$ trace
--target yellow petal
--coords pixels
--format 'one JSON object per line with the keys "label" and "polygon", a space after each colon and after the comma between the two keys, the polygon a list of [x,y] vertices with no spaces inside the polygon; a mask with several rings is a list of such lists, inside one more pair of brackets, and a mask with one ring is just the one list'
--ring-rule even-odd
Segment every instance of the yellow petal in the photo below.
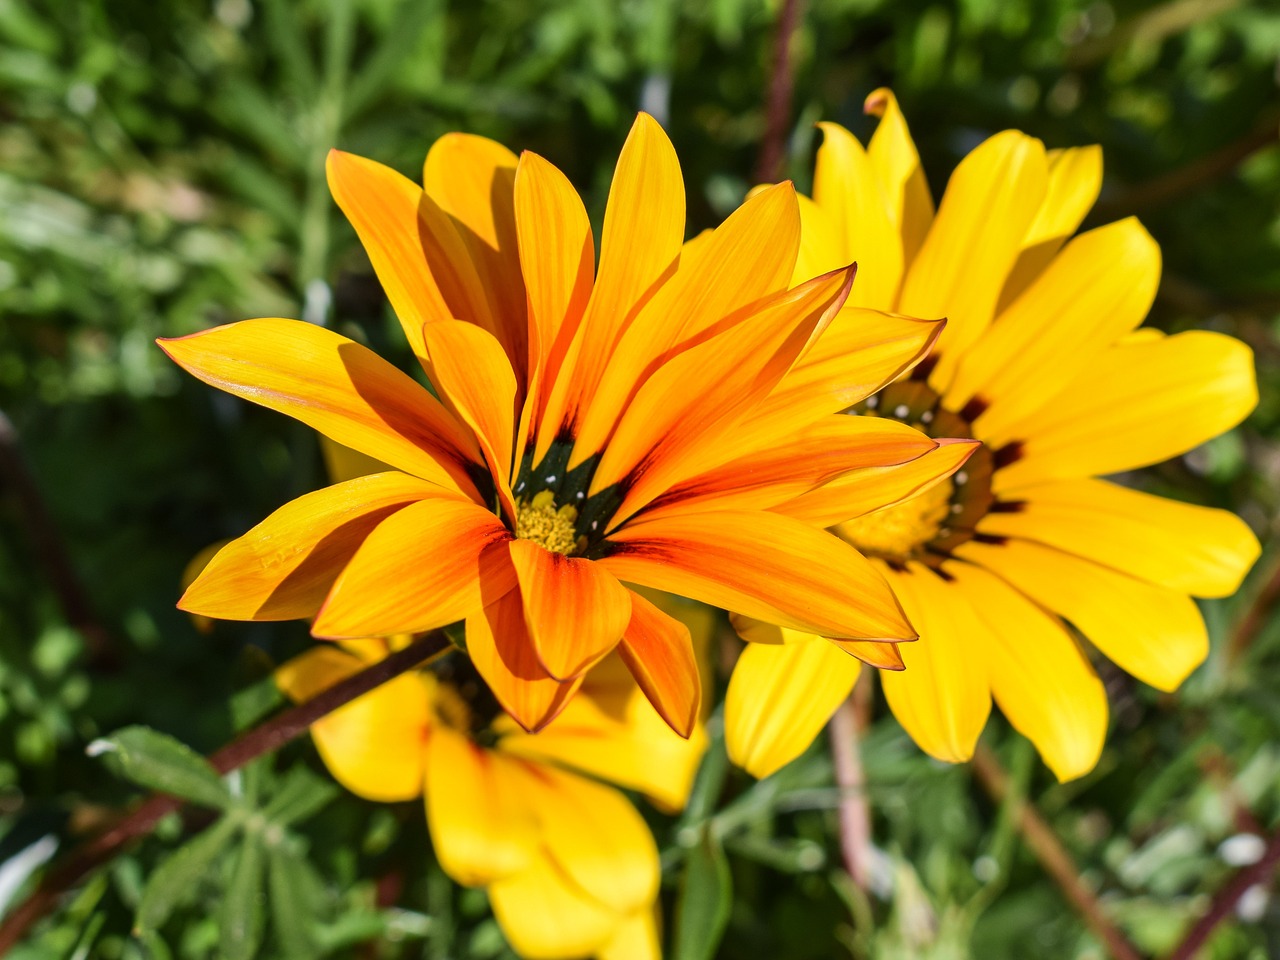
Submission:
{"label": "yellow petal", "polygon": [[1249,527],[1238,517],[1226,511],[1182,503],[1092,478],[1042,484],[1010,493],[1005,498],[1023,503],[1017,512],[990,513],[979,526],[980,532],[1034,540],[1181,593],[1202,597],[1223,597],[1234,593],[1260,553],[1260,545]]}
{"label": "yellow petal", "polygon": [[527,310],[517,245],[513,196],[517,160],[514,154],[501,144],[480,136],[448,132],[432,145],[424,162],[423,181],[426,194],[452,219],[474,265],[494,323],[494,333],[506,352],[522,385],[525,379],[527,351]]}
{"label": "yellow petal", "polygon": [[986,629],[971,639],[972,655],[985,659],[994,700],[1013,726],[1034,743],[1047,765],[1062,782],[1092,771],[1100,755],[1107,731],[1108,709],[1104,689],[1084,654],[1062,625],[1005,582],[976,566],[954,563],[946,568]]}
{"label": "yellow petal", "polygon": [[960,469],[978,447],[978,441],[941,439],[935,449],[915,459],[896,466],[867,468],[850,473],[826,485],[773,507],[772,511],[817,527],[831,527],[871,512],[894,505],[925,492]]}
{"label": "yellow petal", "polygon": [[1113,662],[1143,681],[1165,691],[1175,690],[1209,653],[1207,629],[1195,603],[1184,594],[1150,584],[1067,553],[1029,541],[1011,540],[999,545],[971,542],[960,546],[957,555],[998,574],[1034,600],[1068,620]]}
{"label": "yellow petal", "polygon": [[332,149],[325,166],[332,195],[356,231],[416,355],[425,356],[421,333],[424,322],[463,317],[497,332],[479,274],[456,224],[419,186],[388,167],[361,157]]}
{"label": "yellow petal", "polygon": [[800,243],[791,282],[793,286],[836,269],[852,261],[846,254],[846,239],[832,212],[820,207],[809,198],[802,195],[796,195],[801,226]]}
{"label": "yellow petal", "polygon": [[991,701],[985,658],[978,653],[977,636],[985,631],[963,591],[919,564],[911,564],[906,571],[887,571],[886,577],[920,634],[920,641],[898,646],[905,668],[902,672],[879,674],[887,703],[905,730],[925,752],[942,761],[959,762],[969,760],[990,713]]}
{"label": "yellow petal", "polygon": [[518,577],[529,635],[540,662],[554,678],[564,680],[581,675],[616,647],[631,618],[631,594],[605,568],[591,560],[554,553],[531,541],[518,539],[510,543],[510,556]]}
{"label": "yellow petal", "polygon": [[518,761],[475,744],[464,735],[438,723],[426,740],[425,783],[426,812],[434,850],[441,867],[457,882],[470,886],[484,885],[528,868],[537,856],[541,838],[537,823],[524,797],[531,776]]}
{"label": "yellow petal", "polygon": [[390,516],[369,535],[342,572],[312,625],[313,636],[329,638],[376,636],[421,632],[442,627],[478,612],[490,596],[504,594],[516,584],[507,555],[508,532],[495,515],[468,501],[435,499],[421,501]]}
{"label": "yellow petal", "polygon": [[[349,790],[367,799],[383,802],[404,801],[418,796],[422,789],[424,765],[423,744],[431,724],[427,691],[418,675],[406,672],[335,710],[312,725],[311,732],[319,753],[333,776]],[[318,646],[282,665],[274,674],[278,687],[294,702],[304,702],[368,666],[363,661],[335,647]]]}
{"label": "yellow petal", "polygon": [[730,680],[725,700],[725,739],[730,759],[757,778],[765,778],[800,755],[811,744],[843,700],[850,695],[861,668],[860,661],[822,638],[789,632],[791,643],[749,643],[741,653]]}
{"label": "yellow petal", "polygon": [[327,476],[332,484],[376,473],[387,472],[390,468],[384,463],[337,442],[321,434],[319,440]]}
{"label": "yellow petal", "polygon": [[579,888],[549,856],[538,857],[528,869],[497,881],[488,888],[489,898],[496,918],[512,949],[525,960],[560,960],[593,955],[613,938],[620,922],[619,915]]}
{"label": "yellow petal", "polygon": [[864,102],[864,112],[882,118],[868,145],[867,152],[878,180],[888,200],[891,218],[901,233],[905,265],[909,266],[916,256],[925,239],[934,216],[934,206],[920,158],[894,94],[887,88],[879,88],[871,93]]}
{"label": "yellow petal", "polygon": [[536,732],[556,717],[582,685],[582,675],[562,683],[548,673],[539,660],[527,627],[522,600],[518,589],[513,589],[485,605],[484,610],[467,617],[466,628],[467,650],[475,666],[503,708],[527,731]]}
{"label": "yellow petal", "polygon": [[981,335],[994,316],[997,298],[1044,197],[1047,175],[1043,144],[1016,131],[1005,131],[988,139],[965,158],[952,175],[936,217],[916,259],[907,272],[897,310],[916,317],[945,317],[949,320],[936,349],[937,362],[929,381],[937,390],[945,390],[957,361]]}
{"label": "yellow petal", "polygon": [[888,418],[830,415],[799,429],[794,435],[764,450],[732,461],[680,484],[658,501],[658,505],[680,504],[682,509],[767,509],[790,500],[856,470],[905,463],[937,449],[937,443],[911,427]]}
{"label": "yellow petal", "polygon": [[799,242],[800,226],[793,185],[784,182],[758,192],[740,207],[704,241],[682,253],[679,267],[669,281],[644,305],[611,354],[603,378],[581,422],[571,466],[601,449],[631,397],[653,370],[668,356],[761,298],[785,290],[794,265]]}
{"label": "yellow petal", "polygon": [[508,515],[514,519],[515,506],[509,486],[511,474],[517,397],[517,380],[503,347],[492,335],[472,324],[454,320],[429,323],[423,334],[435,386],[478,438]]}
{"label": "yellow petal", "polygon": [[628,524],[609,538],[613,552],[600,561],[622,580],[689,597],[765,621],[824,636],[857,639],[910,640],[916,636],[878,571],[857,550],[830,534],[773,513],[728,511],[652,518]]}
{"label": "yellow petal", "polygon": [[597,954],[598,960],[661,960],[662,954],[656,914],[656,910],[641,910],[624,920],[618,927],[610,940],[600,948]]}
{"label": "yellow petal", "polygon": [[715,459],[710,440],[727,432],[774,388],[814,336],[819,335],[843,302],[852,280],[852,270],[844,270],[760,301],[746,310],[744,320],[672,358],[650,377],[627,408],[594,473],[590,494],[631,478],[622,501],[609,525],[617,525],[678,481],[731,458]]}
{"label": "yellow petal", "polygon": [[834,123],[820,123],[824,141],[817,151],[812,201],[834,221],[836,230],[843,233],[847,262],[858,262],[860,274],[849,299],[850,305],[886,310],[892,309],[903,273],[902,238],[890,214],[890,201],[866,152],[856,138],[844,128]]}
{"label": "yellow petal", "polygon": [[516,733],[503,735],[498,747],[504,752],[529,759],[549,761],[645,794],[658,806],[673,813],[685,805],[707,740],[703,727],[695,726],[687,740],[676,734],[656,712],[620,660],[611,656],[590,672],[580,691],[555,719],[535,735]]}
{"label": "yellow petal", "polygon": [[992,483],[1001,491],[1020,485],[1051,479],[1113,473],[1144,466],[1176,456],[1237,425],[1258,403],[1252,350],[1240,340],[1208,331],[1190,331],[1157,340],[1128,342],[1111,347],[1096,358],[1086,371],[1038,413],[1022,444],[1022,457],[996,474]]}
{"label": "yellow petal", "polygon": [[535,806],[543,843],[565,874],[584,891],[617,913],[628,914],[652,904],[657,895],[659,880],[658,850],[648,827],[631,802],[619,791],[554,767],[536,767],[536,783],[530,783],[525,799]]}
{"label": "yellow petal", "polygon": [[641,595],[631,592],[631,617],[619,647],[619,655],[654,708],[677,734],[685,738],[690,737],[701,710],[701,683],[689,628],[682,622],[668,615]]}
{"label": "yellow petal", "polygon": [[426,389],[366,348],[342,336],[307,322],[281,319],[257,319],[219,327],[185,337],[158,341],[163,350],[178,364],[204,382],[265,407],[290,415],[334,440],[416,476],[480,498],[467,470],[481,458],[474,440]]}
{"label": "yellow petal", "polygon": [[1023,242],[1023,249],[1007,280],[1001,295],[1001,308],[1015,299],[1044,269],[1064,242],[1077,229],[1097,198],[1102,182],[1102,151],[1098,145],[1047,152],[1046,156],[1048,168],[1048,182],[1044,201]]}
{"label": "yellow petal", "polygon": [[312,492],[287,503],[244,535],[226,544],[203,568],[180,599],[178,607],[193,614],[232,620],[287,620],[313,616],[337,577],[377,525],[399,510],[424,499],[440,500],[441,488],[405,474],[391,472],[363,477]]}
{"label": "yellow petal", "polygon": [[997,444],[1020,427],[1034,429],[1034,414],[1085,370],[1095,358],[1119,338],[1139,326],[1153,303],[1160,276],[1160,248],[1136,219],[1131,218],[1087,232],[1071,241],[1032,285],[999,317],[998,321],[958,364],[956,377],[945,398],[948,409],[960,410],[976,395],[987,408],[975,421],[975,433]]}

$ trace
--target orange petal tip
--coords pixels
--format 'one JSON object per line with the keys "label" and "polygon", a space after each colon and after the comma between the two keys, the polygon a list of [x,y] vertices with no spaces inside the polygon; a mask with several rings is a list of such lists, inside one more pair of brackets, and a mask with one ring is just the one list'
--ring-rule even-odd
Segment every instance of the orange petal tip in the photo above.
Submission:
{"label": "orange petal tip", "polygon": [[871,92],[864,101],[864,113],[868,115],[882,116],[894,98],[892,91],[887,87],[881,87]]}

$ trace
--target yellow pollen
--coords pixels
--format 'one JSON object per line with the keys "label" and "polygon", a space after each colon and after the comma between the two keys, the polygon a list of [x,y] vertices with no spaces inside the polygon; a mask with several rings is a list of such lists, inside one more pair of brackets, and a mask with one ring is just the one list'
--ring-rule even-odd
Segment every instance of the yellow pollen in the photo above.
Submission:
{"label": "yellow pollen", "polygon": [[557,509],[552,491],[541,491],[530,500],[520,499],[517,503],[516,537],[533,541],[550,551],[568,555],[578,547],[575,529],[578,513],[575,507],[566,505]]}
{"label": "yellow pollen", "polygon": [[950,510],[950,502],[953,490],[952,482],[948,479],[937,484],[922,494],[910,500],[866,515],[839,525],[834,529],[837,534],[866,554],[897,560],[907,560],[921,547],[938,534]]}

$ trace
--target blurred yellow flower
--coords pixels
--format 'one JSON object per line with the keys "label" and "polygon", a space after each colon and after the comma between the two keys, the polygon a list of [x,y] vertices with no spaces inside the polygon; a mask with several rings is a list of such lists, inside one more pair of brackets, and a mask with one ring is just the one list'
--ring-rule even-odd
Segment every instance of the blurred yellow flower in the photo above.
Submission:
{"label": "blurred yellow flower", "polygon": [[[840,312],[854,275],[848,264],[791,287],[800,241],[800,216],[790,183],[762,190],[717,229],[684,248],[684,191],[675,151],[657,123],[642,113],[622,150],[606,209],[598,272],[587,214],[566,178],[544,159],[473,136],[446,135],[428,153],[422,188],[378,163],[334,151],[328,161],[330,187],[361,239],[436,395],[355,342],[312,324],[275,318],[247,321],[162,343],[171,358],[205,382],[293,417],[393,469],[299,497],[217,554],[181,599],[182,609],[214,618],[264,620],[312,617],[315,636],[336,639],[422,632],[465,619],[468,653],[503,707],[528,730],[541,729],[565,707],[591,667],[616,649],[662,717],[681,734],[690,732],[701,694],[687,631],[622,582],[685,595],[793,628],[857,642],[913,639],[915,635],[883,578],[851,545],[769,508],[855,471],[913,461],[940,445],[900,423],[834,415],[899,375],[924,355],[941,326],[867,310]],[[874,484],[877,507],[903,496]]]}
{"label": "blurred yellow flower", "polygon": [[[995,700],[1014,727],[1030,738],[1059,779],[1078,777],[1094,767],[1104,743],[1108,712],[1103,686],[1067,622],[1117,665],[1160,690],[1173,691],[1207,655],[1205,624],[1192,598],[1231,594],[1260,553],[1247,525],[1229,512],[1175,502],[1097,478],[1174,457],[1238,424],[1257,400],[1251,350],[1231,337],[1201,330],[1172,335],[1139,327],[1153,302],[1160,275],[1160,248],[1132,217],[1073,236],[1101,188],[1101,152],[1095,147],[1046,151],[1040,141],[1011,129],[987,139],[957,166],[936,215],[918,156],[894,96],[880,89],[866,103],[882,119],[867,148],[837,124],[824,124],[811,201],[802,198],[803,235],[798,280],[854,259],[861,269],[847,304],[949,320],[935,351],[911,373],[850,410],[914,426],[935,436],[978,438],[985,445],[951,479],[922,483],[923,495],[887,509],[866,508],[836,518],[827,508],[839,484],[781,508],[794,517],[832,524],[839,535],[872,558],[896,592],[922,640],[897,648],[905,670],[880,674],[889,706],[918,744],[937,759],[968,760]],[[736,624],[750,643],[732,679],[725,710],[730,755],[756,775],[765,775],[803,751],[853,685],[859,668],[802,631],[780,630],[744,617]],[[946,448],[912,464],[875,472],[885,479],[915,471]]]}
{"label": "blurred yellow flower", "polygon": [[[423,797],[435,854],[444,871],[461,884],[486,887],[496,917],[514,950],[526,958],[602,957],[606,960],[639,960],[660,957],[657,928],[658,853],[646,823],[625,796],[594,777],[644,793],[665,810],[683,807],[707,738],[698,724],[687,740],[675,735],[655,712],[617,656],[607,658],[583,684],[578,696],[540,734],[526,734],[503,712],[466,656],[456,650],[421,670],[398,677],[318,721],[311,729],[317,748],[334,777],[354,793],[371,800],[389,802]],[[389,654],[398,641],[346,640],[313,648],[278,669],[277,683],[292,700],[304,701]],[[709,614],[690,607],[685,620]]]}

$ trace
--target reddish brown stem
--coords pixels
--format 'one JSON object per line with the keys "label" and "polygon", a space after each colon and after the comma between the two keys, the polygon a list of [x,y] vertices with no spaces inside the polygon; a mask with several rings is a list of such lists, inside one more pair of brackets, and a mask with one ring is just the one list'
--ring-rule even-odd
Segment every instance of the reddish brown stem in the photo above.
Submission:
{"label": "reddish brown stem", "polygon": [[802,18],[803,0],[784,0],[775,28],[773,59],[766,105],[766,122],[755,177],[757,183],[771,183],[780,180],[784,173],[785,148],[791,120],[794,79],[794,66],[791,55],[794,36]]}
{"label": "reddish brown stem", "polygon": [[1244,894],[1252,887],[1269,882],[1280,865],[1280,829],[1270,837],[1262,857],[1257,862],[1239,871],[1214,897],[1207,912],[1194,924],[1177,947],[1168,955],[1167,960],[1192,960],[1219,924],[1229,917]]}
{"label": "reddish brown stem", "polygon": [[864,669],[850,697],[843,701],[831,719],[828,729],[836,782],[841,791],[838,813],[841,850],[846,870],[857,887],[864,891],[869,890],[871,837],[869,806],[867,802],[865,778],[860,755],[860,740],[865,724],[870,691],[868,671]]}
{"label": "reddish brown stem", "polygon": [[1267,623],[1275,606],[1280,602],[1280,556],[1273,563],[1266,579],[1257,591],[1244,614],[1240,618],[1230,636],[1225,653],[1226,662],[1229,667],[1235,665]]}
{"label": "reddish brown stem", "polygon": [[[218,750],[208,760],[220,774],[230,772],[258,757],[282,747],[305,732],[313,723],[350,701],[449,649],[450,643],[443,631],[431,632],[379,662],[325,690],[315,698],[279,714]],[[36,921],[52,911],[62,896],[99,866],[109,861],[130,842],[149,833],[163,816],[181,808],[184,802],[168,795],[154,794],[124,818],[81,846],[60,866],[51,871],[29,897],[0,922],[0,957],[17,944]]]}
{"label": "reddish brown stem", "polygon": [[[1030,802],[1017,802],[1013,812],[1019,833],[1027,846],[1094,934],[1103,944],[1112,960],[1141,960],[1141,955],[1106,915],[1096,897],[1080,879],[1078,868],[1053,831]],[[979,743],[972,762],[974,772],[987,793],[997,802],[1003,802],[1009,792],[1009,777],[994,755]]]}
{"label": "reddish brown stem", "polygon": [[109,633],[96,618],[88,595],[75,570],[58,529],[47,507],[37,482],[22,452],[16,428],[6,414],[0,411],[0,486],[8,489],[18,503],[20,516],[41,565],[58,601],[67,622],[85,638],[90,660],[99,664],[109,660],[112,646]]}

